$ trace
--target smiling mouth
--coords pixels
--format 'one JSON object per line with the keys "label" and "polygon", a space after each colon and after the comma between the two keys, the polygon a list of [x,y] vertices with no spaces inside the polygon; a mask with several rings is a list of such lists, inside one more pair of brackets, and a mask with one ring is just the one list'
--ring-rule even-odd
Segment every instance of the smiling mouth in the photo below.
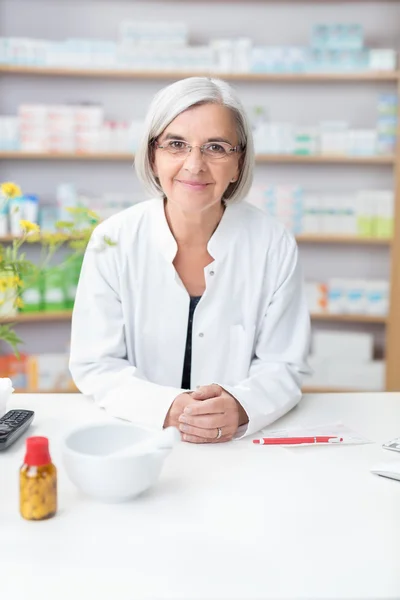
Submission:
{"label": "smiling mouth", "polygon": [[211,184],[208,183],[200,182],[185,181],[183,180],[176,180],[180,183],[186,186],[194,188],[204,188]]}

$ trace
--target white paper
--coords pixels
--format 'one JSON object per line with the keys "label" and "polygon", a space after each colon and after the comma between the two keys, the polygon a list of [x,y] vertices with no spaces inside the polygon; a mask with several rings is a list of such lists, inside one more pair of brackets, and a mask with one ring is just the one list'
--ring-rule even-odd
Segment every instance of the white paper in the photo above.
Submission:
{"label": "white paper", "polygon": [[14,389],[13,389],[11,380],[8,378],[0,378],[0,417],[4,415],[6,411],[7,402],[8,402]]}
{"label": "white paper", "polygon": [[395,438],[383,444],[383,448],[390,450],[400,452],[400,438]]}
{"label": "white paper", "polygon": [[[326,445],[333,446],[373,443],[372,441],[347,427],[341,422],[330,423],[310,426],[311,425],[300,425],[296,427],[278,430],[267,428],[262,430],[263,437],[277,437],[281,438],[290,437],[302,437],[329,436],[343,438],[343,442],[337,443],[328,442],[324,443],[294,444],[286,445],[291,447],[304,446]],[[281,444],[283,447],[286,444]]]}

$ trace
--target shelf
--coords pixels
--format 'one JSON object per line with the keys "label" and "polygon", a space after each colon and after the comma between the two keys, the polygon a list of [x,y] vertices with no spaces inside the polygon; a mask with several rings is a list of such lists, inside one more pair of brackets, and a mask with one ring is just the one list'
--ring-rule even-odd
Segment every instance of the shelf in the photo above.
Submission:
{"label": "shelf", "polygon": [[375,246],[380,245],[391,245],[392,241],[390,238],[383,238],[369,237],[355,236],[320,234],[304,234],[296,236],[296,241],[299,243],[333,244],[362,245],[371,245]]}
{"label": "shelf", "polygon": [[74,160],[81,161],[79,160],[98,161],[133,161],[135,155],[128,153],[105,153],[101,152],[95,153],[72,153],[68,152],[50,153],[36,152],[4,151],[0,151],[0,159],[27,160]]}
{"label": "shelf", "polygon": [[[14,241],[15,240],[20,240],[22,236],[11,235],[13,234],[6,234],[8,235],[0,236],[0,243],[10,243]],[[79,237],[79,235],[73,235],[75,236],[69,235],[66,241],[80,240],[83,236]],[[33,244],[40,243],[41,240],[36,238],[36,235],[34,241],[30,241],[27,239],[23,242],[26,243]],[[47,233],[45,234],[65,233],[60,231],[53,232],[55,231],[47,231],[43,233]],[[27,237],[29,238],[31,234],[30,233]]]}
{"label": "shelf", "polygon": [[46,312],[30,313],[19,313],[14,316],[5,318],[0,316],[0,323],[22,323],[35,322],[58,321],[71,321],[72,311],[70,310],[65,310],[63,311]]}
{"label": "shelf", "polygon": [[311,394],[316,393],[314,394],[333,393],[367,393],[369,390],[363,390],[339,388],[325,387],[309,387],[305,386],[307,387],[302,388],[302,394]]}
{"label": "shelf", "polygon": [[[21,313],[9,318],[0,318],[0,323],[13,322],[17,323],[38,322],[61,320],[70,321],[72,314],[72,310],[65,310],[65,311],[31,313]],[[312,313],[311,317],[313,320],[324,321],[350,322],[371,323],[387,323],[387,317],[383,316],[366,315],[362,314],[339,314],[317,313]]]}
{"label": "shelf", "polygon": [[66,394],[71,394],[80,393],[78,389],[77,388],[73,390],[58,389],[44,390],[15,389],[17,390],[15,390],[14,394]]}
{"label": "shelf", "polygon": [[227,73],[207,71],[202,72],[173,70],[169,71],[157,70],[111,69],[47,67],[0,65],[0,74],[18,74],[39,76],[100,78],[107,79],[137,79],[141,80],[156,79],[181,79],[194,76],[215,77],[232,81],[259,82],[282,82],[293,83],[334,82],[396,82],[400,80],[400,71],[346,72],[340,73]]}
{"label": "shelf", "polygon": [[256,162],[292,164],[298,163],[319,164],[348,164],[371,165],[393,165],[395,162],[395,156],[353,156],[329,154],[323,155],[302,155],[280,154],[261,154],[256,156]]}
{"label": "shelf", "polygon": [[[383,238],[339,235],[319,234],[304,234],[296,236],[296,241],[300,244],[337,244],[358,245],[387,246],[391,245],[392,240],[388,238]],[[4,236],[0,236],[0,243],[9,243],[19,239],[21,237],[10,234]],[[72,239],[79,239],[77,236],[69,238]],[[31,243],[37,243],[36,242],[29,242]]]}
{"label": "shelf", "polygon": [[386,324],[389,319],[385,316],[370,315],[360,314],[340,314],[318,313],[311,313],[311,319],[315,321],[347,322],[362,323],[371,323]]}
{"label": "shelf", "polygon": [[[311,155],[307,156],[286,154],[260,154],[256,156],[256,162],[266,163],[299,164],[347,164],[370,165],[393,165],[395,162],[395,156],[364,156],[328,155]],[[44,153],[30,152],[8,151],[0,151],[0,160],[74,160],[78,161],[82,160],[91,161],[134,161],[134,155],[129,153],[84,153],[80,154],[74,153]]]}

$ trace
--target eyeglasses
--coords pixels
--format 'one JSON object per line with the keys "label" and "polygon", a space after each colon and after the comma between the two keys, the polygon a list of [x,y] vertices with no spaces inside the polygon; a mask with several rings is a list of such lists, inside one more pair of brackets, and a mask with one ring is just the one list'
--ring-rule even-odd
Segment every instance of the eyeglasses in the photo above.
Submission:
{"label": "eyeglasses", "polygon": [[210,160],[216,160],[227,159],[234,153],[240,152],[242,149],[240,145],[234,147],[225,142],[211,142],[204,144],[201,146],[193,146],[186,142],[181,140],[168,140],[161,146],[156,140],[153,145],[159,149],[163,150],[169,154],[179,158],[184,158],[191,152],[192,148],[197,147],[199,148],[203,156]]}

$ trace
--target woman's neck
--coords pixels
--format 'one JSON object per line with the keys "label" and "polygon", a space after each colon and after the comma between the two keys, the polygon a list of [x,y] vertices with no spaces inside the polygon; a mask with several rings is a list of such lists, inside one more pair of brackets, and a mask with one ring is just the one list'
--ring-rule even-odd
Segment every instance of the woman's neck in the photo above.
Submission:
{"label": "woman's neck", "polygon": [[207,211],[200,213],[185,213],[171,203],[166,200],[164,204],[165,213],[168,224],[179,248],[187,246],[194,247],[206,247],[209,241],[217,227],[224,213],[225,207],[222,203],[212,207]]}

